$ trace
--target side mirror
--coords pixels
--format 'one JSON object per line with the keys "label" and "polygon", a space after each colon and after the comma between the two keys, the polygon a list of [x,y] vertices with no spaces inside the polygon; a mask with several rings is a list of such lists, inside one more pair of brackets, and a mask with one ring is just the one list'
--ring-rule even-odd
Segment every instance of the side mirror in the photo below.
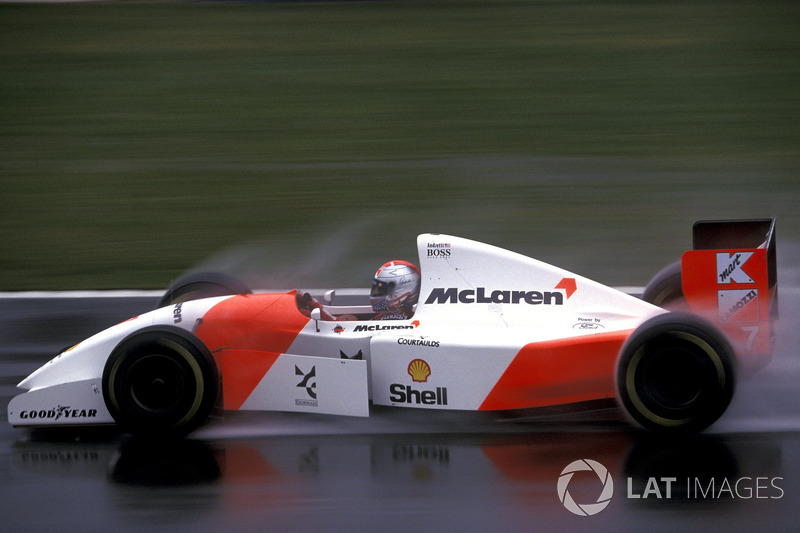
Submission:
{"label": "side mirror", "polygon": [[315,321],[316,331],[316,333],[320,331],[318,323],[321,318],[321,309],[319,308],[314,308],[313,310],[312,308],[310,315],[311,319]]}

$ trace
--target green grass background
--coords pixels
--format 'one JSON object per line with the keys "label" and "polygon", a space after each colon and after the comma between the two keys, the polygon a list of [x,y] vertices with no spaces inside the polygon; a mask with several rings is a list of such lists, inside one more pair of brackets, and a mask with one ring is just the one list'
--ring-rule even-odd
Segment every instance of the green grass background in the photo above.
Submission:
{"label": "green grass background", "polygon": [[800,4],[793,1],[560,1],[485,2],[178,3],[0,4],[0,290],[162,287],[191,268],[216,268],[278,284],[323,282],[365,284],[381,261],[398,256],[413,258],[415,234],[427,231],[450,233],[495,243],[566,267],[608,283],[640,284],[691,244],[691,223],[698,219],[778,216],[779,238],[793,243],[800,232],[796,214],[800,195]]}

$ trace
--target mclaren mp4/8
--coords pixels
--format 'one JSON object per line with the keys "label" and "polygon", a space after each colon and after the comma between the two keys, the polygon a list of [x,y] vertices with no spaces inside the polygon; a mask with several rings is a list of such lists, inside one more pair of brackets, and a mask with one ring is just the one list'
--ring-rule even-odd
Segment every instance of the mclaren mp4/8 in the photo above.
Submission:
{"label": "mclaren mp4/8", "polygon": [[703,431],[724,413],[734,393],[736,379],[767,364],[772,350],[772,322],[777,312],[774,219],[698,222],[694,228],[694,249],[684,252],[680,262],[655,275],[641,299],[537,260],[485,244],[453,236],[425,234],[418,237],[420,290],[413,316],[394,320],[374,320],[367,293],[343,290],[320,291],[312,298],[300,291],[256,293],[226,274],[195,274],[173,284],[156,309],[109,328],[62,352],[18,384],[25,391],[9,401],[8,418],[13,426],[45,426],[117,424],[125,433],[181,436],[203,425],[213,410],[272,410],[368,417],[372,405],[434,410],[508,411],[615,400],[634,423],[659,432]]}

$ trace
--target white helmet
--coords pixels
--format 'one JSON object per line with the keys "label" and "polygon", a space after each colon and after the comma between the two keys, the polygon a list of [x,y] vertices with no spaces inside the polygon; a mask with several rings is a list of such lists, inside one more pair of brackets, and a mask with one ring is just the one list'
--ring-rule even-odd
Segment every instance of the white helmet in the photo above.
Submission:
{"label": "white helmet", "polygon": [[413,305],[417,303],[419,296],[421,278],[419,269],[413,264],[405,261],[396,260],[385,263],[377,271],[373,280],[370,296],[371,305],[375,312],[395,312],[403,310],[410,310]]}

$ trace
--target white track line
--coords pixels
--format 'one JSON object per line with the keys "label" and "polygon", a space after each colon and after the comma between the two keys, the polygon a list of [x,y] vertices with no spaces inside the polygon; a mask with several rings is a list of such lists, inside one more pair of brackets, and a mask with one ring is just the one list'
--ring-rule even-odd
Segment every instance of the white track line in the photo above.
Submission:
{"label": "white track line", "polygon": [[0,299],[68,299],[91,298],[115,298],[138,297],[160,297],[164,294],[164,290],[83,290],[79,291],[29,291],[7,292],[0,292]]}

